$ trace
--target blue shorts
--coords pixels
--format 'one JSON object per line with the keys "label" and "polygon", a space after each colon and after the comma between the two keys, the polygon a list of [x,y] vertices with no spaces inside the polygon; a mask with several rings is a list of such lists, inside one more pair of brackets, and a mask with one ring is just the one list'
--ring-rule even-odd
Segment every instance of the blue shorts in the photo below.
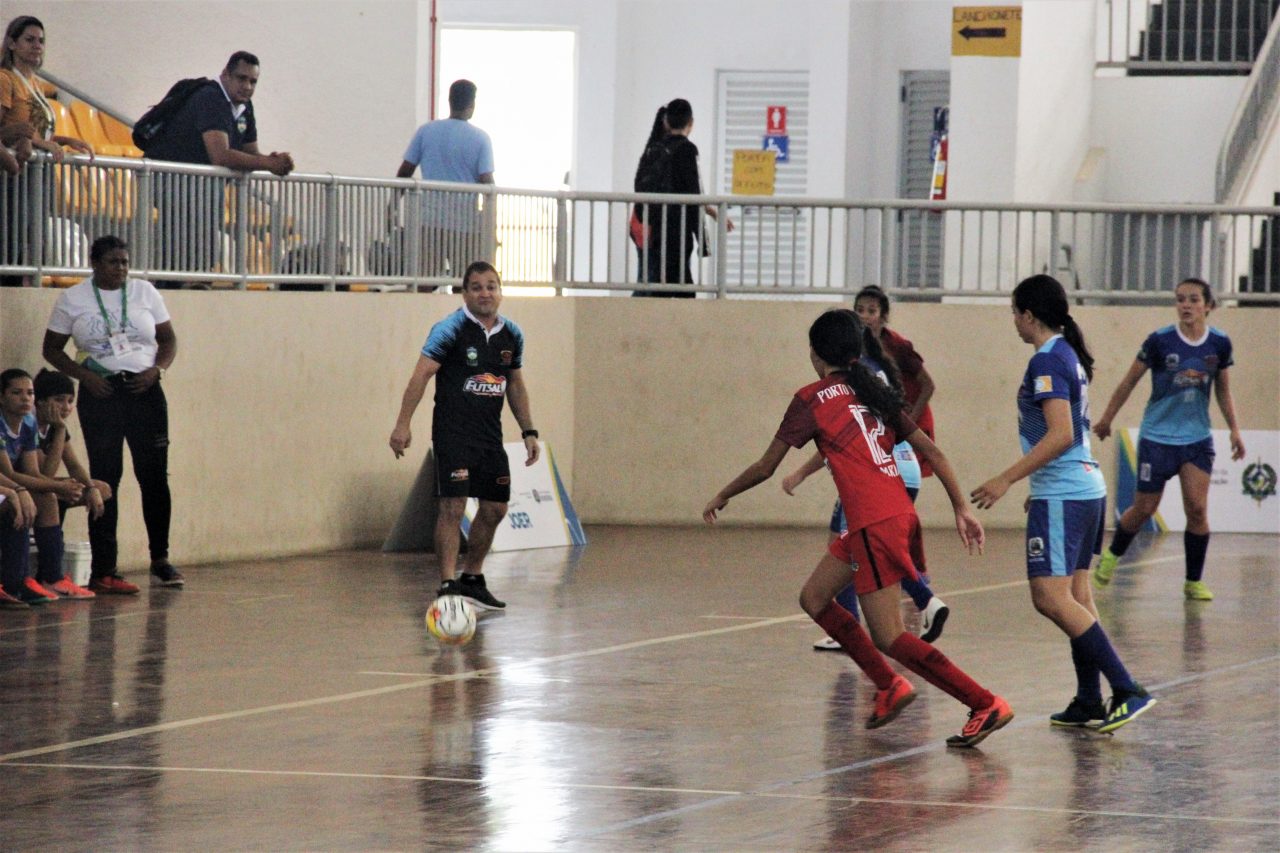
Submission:
{"label": "blue shorts", "polygon": [[1106,502],[1104,498],[1083,500],[1033,499],[1029,504],[1026,535],[1026,561],[1028,577],[1068,577],[1075,571],[1088,569],[1094,555],[1101,553],[1103,539]]}
{"label": "blue shorts", "polygon": [[1183,465],[1189,463],[1207,473],[1212,474],[1215,452],[1212,437],[1186,445],[1169,445],[1140,438],[1138,449],[1138,476],[1136,491],[1147,493],[1158,493],[1162,491],[1167,481],[1177,476]]}

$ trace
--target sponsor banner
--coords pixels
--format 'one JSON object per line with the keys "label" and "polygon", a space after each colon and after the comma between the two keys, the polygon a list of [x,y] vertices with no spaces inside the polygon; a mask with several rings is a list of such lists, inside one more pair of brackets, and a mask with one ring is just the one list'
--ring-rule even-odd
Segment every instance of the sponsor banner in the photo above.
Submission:
{"label": "sponsor banner", "polygon": [[[1280,497],[1277,493],[1277,475],[1280,471],[1280,431],[1244,430],[1240,432],[1247,452],[1242,460],[1231,460],[1229,434],[1226,430],[1213,430],[1212,434],[1216,453],[1208,498],[1209,527],[1215,532],[1280,533]],[[1117,455],[1118,468],[1115,501],[1116,518],[1133,503],[1137,480],[1137,452],[1139,433],[1137,429],[1117,430],[1116,437],[1120,443]],[[1166,484],[1158,510],[1146,530],[1183,531],[1186,526],[1180,483],[1176,476]]]}
{"label": "sponsor banner", "polygon": [[[586,538],[560,477],[551,450],[545,442],[540,442],[541,452],[538,462],[534,466],[525,467],[526,451],[523,441],[504,444],[508,456],[511,473],[511,494],[507,514],[495,532],[491,551],[500,552],[586,544]],[[463,535],[467,534],[478,507],[478,501],[472,498],[468,502],[462,525]]]}

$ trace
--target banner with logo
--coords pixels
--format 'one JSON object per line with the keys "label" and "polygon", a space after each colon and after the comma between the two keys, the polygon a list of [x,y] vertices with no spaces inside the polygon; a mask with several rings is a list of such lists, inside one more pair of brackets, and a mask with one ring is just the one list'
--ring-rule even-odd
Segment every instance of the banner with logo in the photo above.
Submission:
{"label": "banner with logo", "polygon": [[[552,451],[546,443],[540,442],[541,454],[536,465],[525,467],[527,453],[523,441],[504,444],[508,456],[511,473],[511,494],[507,514],[495,532],[491,551],[498,552],[586,544],[585,534],[558,472]],[[469,499],[462,525],[463,534],[467,536],[478,507],[478,500]]]}
{"label": "banner with logo", "polygon": [[[1280,533],[1280,500],[1277,496],[1277,474],[1280,470],[1280,431],[1244,430],[1240,433],[1246,449],[1246,456],[1239,461],[1230,459],[1229,432],[1215,429],[1212,433],[1216,452],[1208,499],[1209,527],[1215,532]],[[1138,474],[1137,452],[1139,431],[1135,429],[1120,429],[1115,436],[1119,442],[1115,505],[1116,519],[1133,504]],[[1145,529],[1152,531],[1184,531],[1186,523],[1179,480],[1175,477],[1166,484],[1158,510]]]}

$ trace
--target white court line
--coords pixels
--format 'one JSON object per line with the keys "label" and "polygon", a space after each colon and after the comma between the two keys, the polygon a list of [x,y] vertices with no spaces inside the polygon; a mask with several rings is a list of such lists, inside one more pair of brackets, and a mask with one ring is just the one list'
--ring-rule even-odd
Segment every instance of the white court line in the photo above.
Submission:
{"label": "white court line", "polygon": [[[444,675],[426,675],[414,681],[309,699],[230,711],[119,731],[114,733],[33,748],[0,755],[0,762],[4,762],[67,751],[83,747],[129,739],[141,736],[282,711],[287,711],[357,700],[416,689],[434,684],[495,675],[507,670],[518,670],[677,642],[767,627],[808,618],[804,613],[768,618],[748,623],[660,637],[518,662],[507,665]],[[948,592],[951,597],[1006,588],[1027,583],[1023,580]],[[1153,562],[1181,558],[1159,558]],[[135,615],[145,615],[145,610]]]}
{"label": "white court line", "polygon": [[[882,804],[921,807],[1042,813],[1060,815],[1116,817],[1262,825],[1280,825],[1280,819],[1271,819],[1167,814],[1129,811],[1095,810],[948,801],[814,795],[655,786],[638,786],[544,781],[544,787],[567,790],[588,790],[713,796],[721,798],[759,797],[763,798],[859,804]],[[383,781],[427,782],[476,786],[493,784],[490,780],[410,774],[393,774],[290,770],[271,770],[180,766],[116,765],[14,761],[7,766],[69,770],[88,770],[98,772],[152,772],[329,779],[353,779]]]}

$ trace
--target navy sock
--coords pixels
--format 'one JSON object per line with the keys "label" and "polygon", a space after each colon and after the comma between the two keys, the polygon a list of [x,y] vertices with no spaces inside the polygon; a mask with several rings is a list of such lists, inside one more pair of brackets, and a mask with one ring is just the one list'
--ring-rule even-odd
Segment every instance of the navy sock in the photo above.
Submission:
{"label": "navy sock", "polygon": [[920,580],[916,581],[905,577],[901,582],[902,589],[910,596],[918,610],[924,610],[933,596],[926,574],[920,574]]}
{"label": "navy sock", "polygon": [[63,575],[62,567],[64,547],[63,532],[59,525],[34,528],[34,536],[38,552],[36,578],[42,584],[52,584],[62,579]]}
{"label": "navy sock", "polygon": [[17,597],[23,588],[23,583],[27,575],[29,548],[29,528],[14,529],[8,524],[0,525],[0,579],[6,592]]}
{"label": "navy sock", "polygon": [[837,594],[835,601],[842,607],[849,612],[855,622],[860,622],[860,616],[858,598],[853,584],[849,584]]}
{"label": "navy sock", "polygon": [[1116,557],[1123,556],[1136,536],[1138,531],[1130,532],[1126,531],[1117,523],[1109,549]]}
{"label": "navy sock", "polygon": [[1078,646],[1084,659],[1101,671],[1108,681],[1114,694],[1118,692],[1131,692],[1136,688],[1136,684],[1122,663],[1100,623],[1096,621],[1084,634],[1072,640],[1073,650]]}
{"label": "navy sock", "polygon": [[1085,643],[1081,642],[1083,635],[1070,640],[1072,658],[1077,677],[1077,691],[1076,695],[1082,702],[1091,703],[1102,703],[1100,668],[1090,658],[1084,648]]}
{"label": "navy sock", "polygon": [[1184,544],[1186,564],[1186,581],[1200,581],[1203,574],[1210,534],[1196,534],[1189,532],[1184,532]]}

